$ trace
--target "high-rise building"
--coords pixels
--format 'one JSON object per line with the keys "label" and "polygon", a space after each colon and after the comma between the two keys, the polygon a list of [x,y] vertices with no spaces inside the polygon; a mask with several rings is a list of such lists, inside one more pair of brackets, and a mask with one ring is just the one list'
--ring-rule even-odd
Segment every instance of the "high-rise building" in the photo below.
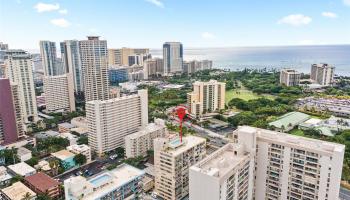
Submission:
{"label": "high-rise building", "polygon": [[109,97],[109,86],[108,75],[107,40],[99,40],[99,37],[95,36],[89,36],[88,40],[84,40],[79,42],[80,54],[82,65],[83,72],[84,76],[84,86],[85,98],[86,102],[94,100],[107,100]]}
{"label": "high-rise building", "polygon": [[125,153],[127,158],[142,156],[146,156],[148,150],[153,150],[153,139],[160,137],[165,137],[166,131],[165,121],[161,119],[155,119],[155,122],[149,124],[145,127],[140,128],[138,132],[128,135],[125,138]]}
{"label": "high-rise building", "polygon": [[163,59],[164,65],[163,63],[164,69],[164,75],[169,75],[182,73],[183,71],[183,47],[181,43],[179,42],[167,42],[163,44]]}
{"label": "high-rise building", "polygon": [[280,84],[283,84],[289,87],[290,86],[298,86],[300,81],[301,74],[295,70],[291,69],[284,69],[280,71]]}
{"label": "high-rise building", "polygon": [[175,200],[182,199],[189,194],[189,167],[195,164],[204,158],[206,153],[206,141],[204,138],[193,136],[188,136],[183,138],[182,142],[179,137],[169,141],[168,139],[164,138],[158,138],[154,139],[154,156],[155,178],[155,192],[163,199],[171,200]]}
{"label": "high-rise building", "polygon": [[61,43],[60,42],[62,59],[66,74],[67,73],[71,73],[73,78],[74,87],[75,93],[79,93],[83,91],[84,91],[84,81],[83,72],[80,54],[79,47],[79,41],[77,40],[67,40]]}
{"label": "high-rise building", "polygon": [[331,65],[327,64],[313,64],[311,67],[311,74],[310,76],[311,80],[312,80],[321,85],[327,86],[333,84],[334,80],[334,73],[335,67]]}
{"label": "high-rise building", "polygon": [[11,84],[17,84],[18,88],[18,93],[21,110],[22,114],[21,115],[24,123],[32,122],[34,121],[38,121],[38,114],[37,112],[35,92],[33,77],[33,63],[31,57],[31,55],[26,52],[22,50],[10,50],[6,52],[5,61],[6,68],[7,72],[7,75],[10,80]]}
{"label": "high-rise building", "polygon": [[149,79],[150,77],[154,77],[158,76],[163,75],[164,69],[163,64],[163,59],[158,58],[154,58],[152,59],[148,59],[144,61],[144,66],[143,64],[144,70],[144,77],[145,79]]}
{"label": "high-rise building", "polygon": [[254,188],[254,152],[250,152],[244,145],[229,143],[190,168],[189,173],[189,183],[190,200],[221,200],[219,199],[229,200],[252,199]]}
{"label": "high-rise building", "polygon": [[16,87],[10,85],[9,79],[0,78],[0,135],[0,143],[4,143],[6,144],[15,142],[19,137],[23,135],[22,122],[18,103],[19,103],[17,91],[11,88],[16,89]]}
{"label": "high-rise building", "polygon": [[137,132],[141,126],[146,126],[148,123],[148,99],[147,90],[139,90],[137,94],[106,100],[100,100],[90,101],[86,103],[86,116],[88,124],[88,128],[89,146],[100,155],[120,147],[124,147],[124,137],[130,134]]}
{"label": "high-rise building", "polygon": [[198,71],[210,69],[212,69],[212,66],[213,64],[211,60],[202,60],[200,61],[194,60],[190,61],[185,61],[183,64],[183,72],[188,74],[192,74]]}
{"label": "high-rise building", "polygon": [[193,92],[187,94],[189,111],[194,117],[199,117],[208,112],[211,112],[218,111],[225,108],[225,83],[219,82],[215,80],[211,80],[207,82],[203,82],[197,81],[193,84]]}
{"label": "high-rise building", "polygon": [[72,74],[69,73],[67,74],[56,76],[45,76],[43,81],[45,98],[46,106],[47,111],[49,112],[64,111],[68,111],[70,112],[75,111],[74,85],[72,81]]}
{"label": "high-rise building", "polygon": [[40,51],[42,60],[42,64],[44,71],[44,75],[47,76],[53,76],[60,75],[64,73],[64,71],[61,60],[57,58],[56,50],[56,46],[55,42],[47,41],[41,41],[39,42],[40,46]]}
{"label": "high-rise building", "polygon": [[[4,61],[6,52],[8,49],[8,44],[7,44],[0,42],[0,67],[1,65]],[[1,68],[0,70],[1,71]],[[1,76],[1,73],[0,74]]]}
{"label": "high-rise building", "polygon": [[111,65],[121,65],[132,66],[132,62],[129,62],[129,56],[134,55],[141,55],[141,59],[143,56],[144,55],[149,55],[149,49],[143,48],[136,48],[138,49],[132,48],[128,48],[124,47],[120,49],[108,49],[108,64]]}
{"label": "high-rise building", "polygon": [[234,132],[234,138],[237,138],[238,143],[248,140],[253,136],[252,146],[257,145],[256,164],[256,172],[255,197],[260,197],[276,199],[322,199],[329,200],[338,198],[342,170],[342,166],[345,148],[344,145],[317,140],[271,131],[249,127],[243,127]]}

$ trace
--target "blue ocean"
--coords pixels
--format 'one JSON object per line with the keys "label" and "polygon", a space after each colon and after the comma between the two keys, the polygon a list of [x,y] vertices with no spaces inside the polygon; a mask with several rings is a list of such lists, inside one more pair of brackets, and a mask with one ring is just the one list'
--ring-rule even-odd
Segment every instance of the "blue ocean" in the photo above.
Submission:
{"label": "blue ocean", "polygon": [[[192,60],[194,59],[199,60],[206,59],[213,60],[213,65],[215,68],[235,70],[238,70],[246,68],[252,68],[261,69],[265,68],[270,69],[292,68],[305,73],[309,73],[311,64],[316,63],[328,63],[334,65],[336,69],[335,73],[339,75],[345,75],[350,76],[350,45],[327,45],[323,46],[290,46],[268,47],[247,47],[213,48],[192,48],[184,50],[184,60]],[[151,54],[156,57],[162,57],[162,51],[159,49],[152,49]]]}

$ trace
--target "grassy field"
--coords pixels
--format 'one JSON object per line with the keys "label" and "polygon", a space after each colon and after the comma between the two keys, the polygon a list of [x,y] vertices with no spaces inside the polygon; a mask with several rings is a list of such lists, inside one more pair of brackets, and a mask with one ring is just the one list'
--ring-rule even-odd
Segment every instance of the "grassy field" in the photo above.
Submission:
{"label": "grassy field", "polygon": [[276,98],[272,95],[263,94],[261,95],[256,94],[249,90],[245,89],[236,89],[232,90],[226,91],[225,102],[228,103],[231,99],[235,98],[239,98],[247,101],[250,100],[259,98],[264,97],[269,98],[267,99],[272,99]]}

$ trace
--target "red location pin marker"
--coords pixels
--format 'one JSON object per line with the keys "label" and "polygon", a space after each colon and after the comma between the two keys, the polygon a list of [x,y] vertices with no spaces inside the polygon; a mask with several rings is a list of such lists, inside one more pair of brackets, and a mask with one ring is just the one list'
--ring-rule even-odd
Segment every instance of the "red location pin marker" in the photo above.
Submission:
{"label": "red location pin marker", "polygon": [[180,120],[181,123],[186,115],[186,109],[183,107],[179,107],[179,109],[178,107],[176,111],[178,116],[178,117]]}

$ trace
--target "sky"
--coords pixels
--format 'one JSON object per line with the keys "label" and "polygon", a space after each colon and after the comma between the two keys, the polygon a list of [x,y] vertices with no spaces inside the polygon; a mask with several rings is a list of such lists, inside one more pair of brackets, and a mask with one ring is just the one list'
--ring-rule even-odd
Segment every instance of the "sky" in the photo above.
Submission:
{"label": "sky", "polygon": [[256,46],[305,45],[344,44],[350,44],[350,0],[38,0],[0,0],[0,42],[8,43],[10,48],[33,49],[39,49],[39,40],[48,40],[58,42],[71,39],[83,40],[89,35],[97,35],[107,40],[108,48],[135,47],[160,48],[165,41],[181,41],[185,48]]}

